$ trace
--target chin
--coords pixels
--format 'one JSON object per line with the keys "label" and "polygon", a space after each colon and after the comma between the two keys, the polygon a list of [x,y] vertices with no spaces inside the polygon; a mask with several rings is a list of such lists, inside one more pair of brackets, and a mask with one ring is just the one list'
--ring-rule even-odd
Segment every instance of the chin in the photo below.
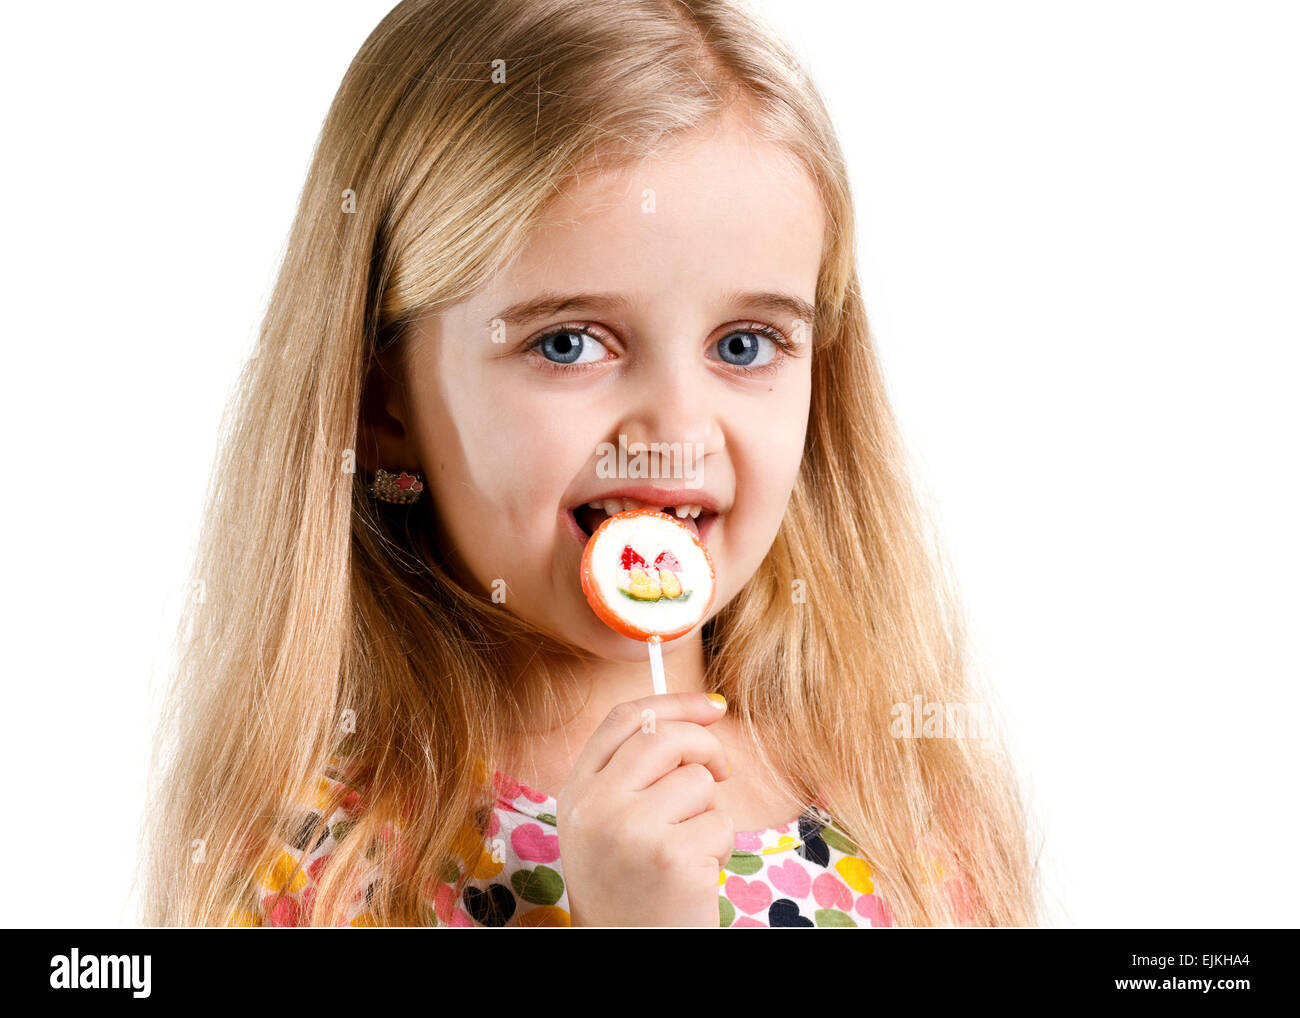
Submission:
{"label": "chin", "polygon": [[[642,662],[646,665],[647,684],[650,680],[650,661],[647,643],[617,633],[605,626],[593,615],[590,620],[590,626],[576,632],[569,629],[559,631],[560,637],[591,656],[601,660],[633,663]],[[691,637],[689,633],[685,636],[662,644],[665,661],[673,653],[674,645]]]}
{"label": "chin", "polygon": [[607,660],[630,662],[644,660],[649,668],[649,654],[646,642],[635,640],[615,632],[593,617],[591,621],[592,628],[581,635],[580,645],[594,656]]}
{"label": "chin", "polygon": [[[650,675],[650,659],[647,641],[637,640],[617,633],[595,620],[604,631],[590,648],[593,653],[604,659],[631,662],[642,662],[646,665],[648,682]],[[662,643],[662,654],[665,662],[670,661],[673,654],[681,645],[691,642],[697,635],[704,622],[685,634],[670,641]],[[590,645],[584,640],[584,646]]]}

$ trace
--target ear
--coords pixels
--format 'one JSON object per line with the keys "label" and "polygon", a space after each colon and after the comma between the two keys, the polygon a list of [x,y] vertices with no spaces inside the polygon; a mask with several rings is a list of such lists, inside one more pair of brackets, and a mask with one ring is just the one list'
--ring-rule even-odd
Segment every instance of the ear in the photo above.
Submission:
{"label": "ear", "polygon": [[391,471],[420,469],[418,454],[410,430],[411,419],[407,397],[404,370],[397,350],[398,344],[373,358],[363,389],[358,425],[358,440],[357,461],[360,468],[371,474],[380,466]]}

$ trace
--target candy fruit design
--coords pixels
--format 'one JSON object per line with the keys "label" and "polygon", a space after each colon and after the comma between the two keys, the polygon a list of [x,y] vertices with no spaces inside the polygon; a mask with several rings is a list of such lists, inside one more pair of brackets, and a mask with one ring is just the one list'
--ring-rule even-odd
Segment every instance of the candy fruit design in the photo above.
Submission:
{"label": "candy fruit design", "polygon": [[618,587],[622,592],[633,599],[644,601],[658,601],[664,599],[685,599],[691,592],[683,589],[680,578],[681,565],[671,551],[665,550],[658,555],[652,564],[648,565],[643,557],[629,545],[625,545],[621,558],[621,565],[627,577]]}

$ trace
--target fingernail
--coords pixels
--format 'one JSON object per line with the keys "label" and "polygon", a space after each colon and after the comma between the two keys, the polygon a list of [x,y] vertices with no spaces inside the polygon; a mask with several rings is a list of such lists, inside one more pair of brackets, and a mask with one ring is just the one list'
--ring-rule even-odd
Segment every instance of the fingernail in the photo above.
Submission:
{"label": "fingernail", "polygon": [[723,695],[716,693],[705,694],[715,708],[719,710],[725,710],[727,705],[726,699]]}

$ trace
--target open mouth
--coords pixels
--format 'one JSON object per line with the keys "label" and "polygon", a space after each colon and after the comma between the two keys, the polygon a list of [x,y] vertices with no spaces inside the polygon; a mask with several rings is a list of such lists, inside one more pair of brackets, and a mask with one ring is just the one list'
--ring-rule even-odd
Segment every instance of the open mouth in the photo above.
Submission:
{"label": "open mouth", "polygon": [[[578,526],[589,539],[596,529],[609,517],[628,508],[655,507],[629,503],[620,504],[613,499],[601,505],[586,504],[571,508],[570,512]],[[689,528],[699,540],[703,540],[718,514],[698,507],[676,506],[657,507],[666,514],[673,517]]]}

